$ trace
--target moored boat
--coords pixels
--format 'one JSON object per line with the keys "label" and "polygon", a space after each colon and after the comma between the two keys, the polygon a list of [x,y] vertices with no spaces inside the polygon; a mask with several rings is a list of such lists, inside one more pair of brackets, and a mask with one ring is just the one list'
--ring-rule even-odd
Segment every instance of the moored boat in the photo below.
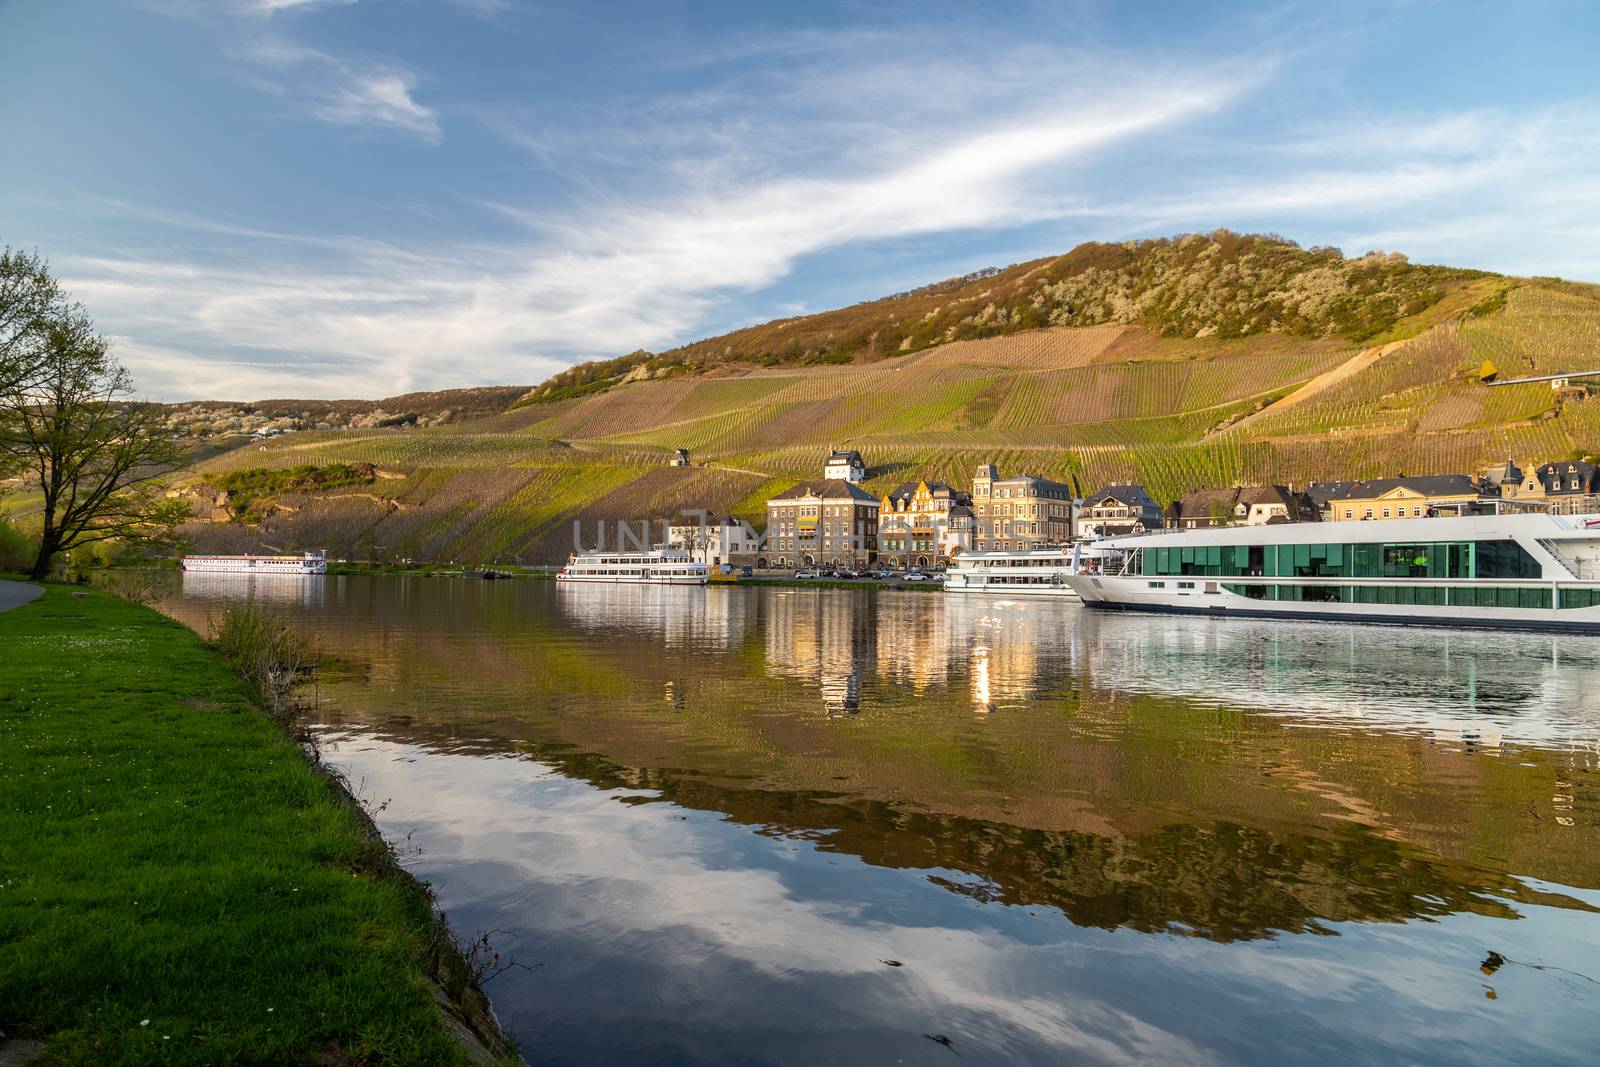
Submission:
{"label": "moored boat", "polygon": [[317,552],[298,555],[259,556],[250,554],[240,555],[187,555],[181,559],[182,570],[192,572],[307,575],[326,573],[327,565],[324,553]]}
{"label": "moored boat", "polygon": [[615,584],[622,583],[657,585],[706,585],[709,578],[709,567],[704,563],[696,561],[685,551],[657,548],[649,551],[593,551],[574,554],[556,576],[557,582]]}
{"label": "moored boat", "polygon": [[1072,549],[1063,545],[1016,551],[982,551],[962,553],[954,557],[945,575],[944,588],[947,593],[981,593],[985,594],[1078,597],[1067,580],[1074,568]]}
{"label": "moored boat", "polygon": [[1066,579],[1088,607],[1124,610],[1391,623],[1600,632],[1600,524],[1595,518],[1538,514],[1228,527],[1109,538],[1096,544],[1110,556],[1098,574],[1077,574]]}

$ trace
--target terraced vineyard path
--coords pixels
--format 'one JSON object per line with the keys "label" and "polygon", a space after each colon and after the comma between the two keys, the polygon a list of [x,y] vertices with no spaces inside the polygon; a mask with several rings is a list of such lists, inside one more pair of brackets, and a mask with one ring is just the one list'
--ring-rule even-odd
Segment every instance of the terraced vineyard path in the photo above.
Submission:
{"label": "terraced vineyard path", "polygon": [[1347,361],[1312,379],[1295,391],[1254,413],[1228,426],[1206,435],[1206,440],[1234,433],[1261,419],[1296,405],[1357,374],[1408,342],[1403,340],[1362,350]]}

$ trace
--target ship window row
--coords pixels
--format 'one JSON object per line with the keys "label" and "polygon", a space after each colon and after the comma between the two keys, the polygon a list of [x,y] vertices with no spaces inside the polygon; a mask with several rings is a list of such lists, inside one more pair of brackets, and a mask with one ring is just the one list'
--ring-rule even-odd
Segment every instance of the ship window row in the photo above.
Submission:
{"label": "ship window row", "polygon": [[1518,579],[1543,577],[1541,565],[1515,540],[1486,540],[1471,542],[1446,542],[1150,547],[1139,552],[1139,573],[1150,575],[1186,575],[1236,577],[1314,577],[1468,579],[1475,578]]}
{"label": "ship window row", "polygon": [[[1280,585],[1225,583],[1224,588],[1239,595],[1258,600],[1319,603],[1547,609],[1552,607],[1551,589],[1546,587],[1399,586]],[[1568,602],[1567,593],[1589,593],[1589,590],[1562,590],[1560,606],[1564,608],[1590,605]]]}

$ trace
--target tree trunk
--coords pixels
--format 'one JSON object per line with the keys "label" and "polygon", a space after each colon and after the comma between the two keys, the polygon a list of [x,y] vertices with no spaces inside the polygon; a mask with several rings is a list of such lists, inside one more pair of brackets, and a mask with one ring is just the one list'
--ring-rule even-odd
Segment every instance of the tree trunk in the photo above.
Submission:
{"label": "tree trunk", "polygon": [[45,580],[48,576],[51,562],[58,550],[53,539],[46,539],[41,542],[40,550],[29,576],[30,581],[39,582]]}

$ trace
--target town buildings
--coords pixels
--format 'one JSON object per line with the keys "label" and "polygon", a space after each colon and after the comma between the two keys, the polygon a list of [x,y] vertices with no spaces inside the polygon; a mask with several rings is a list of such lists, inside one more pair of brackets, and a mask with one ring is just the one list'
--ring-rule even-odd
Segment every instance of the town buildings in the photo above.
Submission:
{"label": "town buildings", "polygon": [[1310,496],[1281,485],[1273,485],[1192,491],[1186,494],[1168,513],[1167,524],[1170,528],[1188,529],[1229,525],[1263,525],[1271,523],[1317,521],[1321,518],[1320,509]]}
{"label": "town buildings", "polygon": [[695,515],[680,519],[669,526],[668,545],[687,551],[693,559],[711,566],[721,566],[754,561],[761,549],[761,539],[748,524],[728,516],[719,517]]}
{"label": "town buildings", "polygon": [[1418,518],[1442,513],[1459,514],[1479,509],[1483,496],[1479,483],[1469,476],[1460,474],[1416,477],[1401,477],[1353,483],[1328,497],[1329,518],[1338,521],[1377,519]]}
{"label": "town buildings", "polygon": [[866,467],[860,452],[853,450],[833,450],[825,464],[824,471],[824,478],[830,480],[841,480],[858,485],[866,479]]}
{"label": "town buildings", "polygon": [[877,560],[880,501],[858,485],[843,479],[826,479],[802,483],[768,500],[765,554],[758,559],[758,566],[792,567],[824,564],[857,567]]}
{"label": "town buildings", "polygon": [[973,530],[969,547],[977,551],[1018,550],[1042,544],[1063,544],[1071,540],[1073,531],[1074,500],[1071,488],[1065,484],[1027,474],[1000,479],[994,464],[984,464],[976,470],[971,496]]}
{"label": "town buildings", "polygon": [[1135,484],[1109,485],[1085,500],[1078,514],[1075,527],[1076,536],[1082,540],[1160,529],[1166,524],[1162,509],[1149,495],[1142,486]]}
{"label": "town buildings", "polygon": [[883,560],[893,566],[913,566],[926,567],[949,561],[952,556],[972,547],[974,514],[971,495],[955,489],[943,482],[906,482],[881,498],[878,525],[879,553]]}

